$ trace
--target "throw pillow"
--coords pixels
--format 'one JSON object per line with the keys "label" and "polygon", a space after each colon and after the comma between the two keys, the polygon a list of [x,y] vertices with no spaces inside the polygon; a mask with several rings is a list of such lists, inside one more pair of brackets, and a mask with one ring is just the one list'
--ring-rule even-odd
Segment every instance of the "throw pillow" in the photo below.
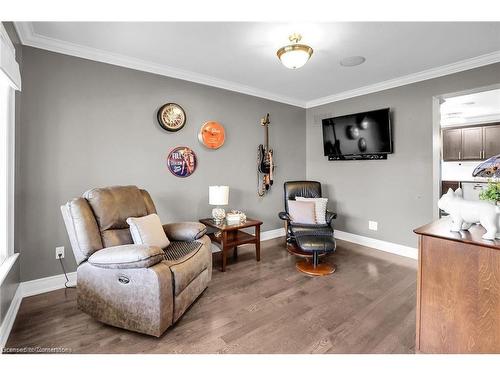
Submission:
{"label": "throw pillow", "polygon": [[314,202],[315,204],[315,210],[316,220],[318,224],[326,224],[326,214],[328,198],[314,198],[296,197],[295,199],[298,201],[305,201]]}
{"label": "throw pillow", "polygon": [[309,202],[293,200],[288,200],[288,214],[290,215],[292,223],[307,224],[316,224],[315,210],[315,206],[314,202]]}
{"label": "throw pillow", "polygon": [[143,245],[156,246],[163,249],[169,246],[170,242],[163,229],[159,216],[156,213],[141,217],[129,217],[126,221],[129,225],[134,244]]}

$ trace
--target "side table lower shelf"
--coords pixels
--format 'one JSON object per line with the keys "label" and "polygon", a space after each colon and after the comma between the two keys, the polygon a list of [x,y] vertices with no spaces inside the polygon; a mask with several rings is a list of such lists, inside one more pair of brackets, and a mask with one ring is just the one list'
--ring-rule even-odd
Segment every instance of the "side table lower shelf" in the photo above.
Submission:
{"label": "side table lower shelf", "polygon": [[[227,262],[227,255],[229,251],[233,250],[233,257],[237,259],[237,247],[246,244],[255,244],[256,256],[256,260],[260,262],[260,227],[262,223],[261,221],[249,219],[244,223],[237,225],[227,225],[223,224],[219,225],[215,224],[212,219],[203,219],[199,221],[217,232],[208,234],[212,241],[221,245],[221,252],[222,260],[221,271],[225,273]],[[253,235],[245,232],[239,229],[246,228],[250,228],[255,227],[255,234]]]}

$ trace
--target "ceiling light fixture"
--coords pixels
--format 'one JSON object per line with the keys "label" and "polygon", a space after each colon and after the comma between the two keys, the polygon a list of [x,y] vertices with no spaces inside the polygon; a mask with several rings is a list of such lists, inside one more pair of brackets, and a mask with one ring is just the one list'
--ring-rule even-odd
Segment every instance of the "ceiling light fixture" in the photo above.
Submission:
{"label": "ceiling light fixture", "polygon": [[290,69],[296,69],[302,67],[310,58],[312,56],[313,50],[310,46],[299,43],[302,38],[300,34],[295,33],[291,35],[290,34],[289,39],[293,44],[288,45],[281,48],[277,51],[277,55],[280,60],[284,66]]}

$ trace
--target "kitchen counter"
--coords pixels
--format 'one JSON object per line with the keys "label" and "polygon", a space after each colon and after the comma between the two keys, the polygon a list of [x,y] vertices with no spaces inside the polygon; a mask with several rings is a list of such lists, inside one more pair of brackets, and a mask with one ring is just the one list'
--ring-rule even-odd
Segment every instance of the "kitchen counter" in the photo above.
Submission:
{"label": "kitchen counter", "polygon": [[459,179],[449,180],[451,179],[443,180],[444,181],[451,182],[455,182],[462,183],[460,182],[473,183],[487,183],[490,181],[486,178],[477,178],[479,179],[463,180],[464,179],[460,180]]}
{"label": "kitchen counter", "polygon": [[479,196],[482,191],[487,188],[487,182],[479,181],[463,181],[465,180],[459,181],[443,180],[441,184],[441,195],[446,193],[450,187],[453,191],[460,187],[462,188],[463,194],[464,199],[469,200],[479,200]]}

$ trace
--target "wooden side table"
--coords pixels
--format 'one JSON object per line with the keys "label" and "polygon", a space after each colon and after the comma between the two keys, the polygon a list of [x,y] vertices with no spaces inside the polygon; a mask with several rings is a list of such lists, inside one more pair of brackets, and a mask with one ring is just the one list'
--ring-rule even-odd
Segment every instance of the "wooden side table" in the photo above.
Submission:
{"label": "wooden side table", "polygon": [[[255,244],[256,256],[256,260],[260,262],[260,226],[262,225],[262,221],[247,218],[247,222],[234,225],[228,225],[224,223],[219,225],[215,223],[213,219],[208,218],[199,220],[202,224],[215,229],[220,232],[218,236],[214,233],[209,234],[210,239],[215,242],[220,244],[222,247],[222,264],[221,271],[225,273],[227,260],[227,254],[232,248],[234,252],[233,254],[234,258],[237,258],[237,246],[245,244]],[[249,234],[241,230],[244,228],[250,228],[255,227],[254,235]]]}

